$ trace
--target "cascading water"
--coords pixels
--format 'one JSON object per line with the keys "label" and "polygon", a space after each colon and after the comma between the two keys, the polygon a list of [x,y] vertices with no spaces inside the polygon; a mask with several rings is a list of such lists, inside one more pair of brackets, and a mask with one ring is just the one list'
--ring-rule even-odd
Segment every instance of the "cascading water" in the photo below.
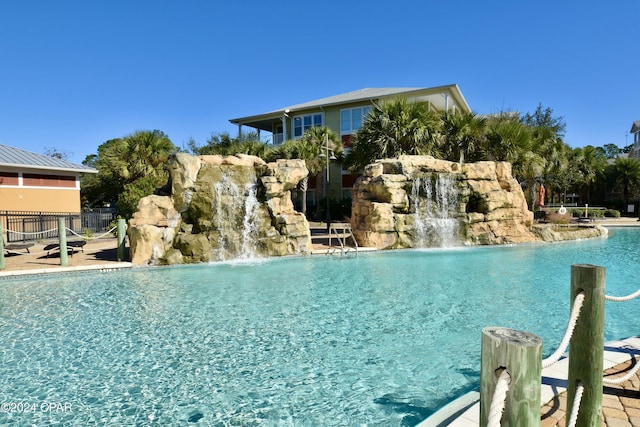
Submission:
{"label": "cascading water", "polygon": [[436,174],[429,176],[414,179],[410,202],[415,206],[415,216],[414,247],[420,248],[429,247],[446,247],[457,246],[461,244],[458,234],[459,222],[456,216],[456,211],[459,200],[459,196],[456,186],[456,182],[452,175]]}
{"label": "cascading water", "polygon": [[216,217],[214,221],[217,225],[218,239],[217,260],[241,259],[245,260],[257,258],[257,241],[259,228],[258,219],[258,211],[260,204],[257,198],[257,186],[255,175],[251,176],[249,180],[243,184],[238,182],[231,174],[223,173],[220,181],[214,184],[216,206],[215,213]]}

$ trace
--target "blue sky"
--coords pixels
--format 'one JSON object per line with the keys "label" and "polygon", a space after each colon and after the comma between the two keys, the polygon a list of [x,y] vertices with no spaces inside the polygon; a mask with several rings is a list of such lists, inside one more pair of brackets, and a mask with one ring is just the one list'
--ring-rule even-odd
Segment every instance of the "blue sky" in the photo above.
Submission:
{"label": "blue sky", "polygon": [[0,6],[0,143],[42,153],[49,147],[70,154],[69,160],[79,163],[105,141],[145,129],[162,129],[178,147],[192,137],[201,145],[214,133],[238,131],[228,119],[266,112],[286,106],[367,87],[428,87],[456,83],[476,114],[512,110],[532,113],[539,103],[554,110],[554,116],[563,116],[568,128],[564,140],[573,147],[613,143],[621,147],[633,142],[629,131],[634,120],[640,119],[640,64],[636,51],[640,40],[634,20],[640,15],[640,1],[624,0],[610,2],[478,0],[366,2],[345,0],[316,2],[286,1],[125,0],[95,1],[4,0]]}

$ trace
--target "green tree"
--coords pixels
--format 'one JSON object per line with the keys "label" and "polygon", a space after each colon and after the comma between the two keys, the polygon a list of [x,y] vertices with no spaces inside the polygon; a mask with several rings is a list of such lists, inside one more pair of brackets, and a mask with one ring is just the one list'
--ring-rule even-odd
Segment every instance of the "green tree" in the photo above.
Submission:
{"label": "green tree", "polygon": [[457,111],[446,111],[441,114],[442,130],[441,149],[444,159],[452,161],[465,161],[473,162],[483,159],[482,146],[482,142],[485,136],[485,132],[487,121],[485,118],[479,117],[474,113],[464,113]]}
{"label": "green tree", "polygon": [[267,150],[268,146],[259,141],[257,132],[251,132],[243,133],[238,137],[233,138],[227,131],[222,133],[213,133],[207,141],[206,145],[202,146],[198,146],[194,140],[190,139],[187,143],[189,149],[193,154],[200,155],[233,155],[241,153],[255,155],[264,158],[270,154]]}
{"label": "green tree", "polygon": [[[302,212],[306,215],[307,194],[309,177],[319,176],[326,166],[326,158],[322,157],[326,155],[324,147],[328,147],[334,154],[339,159],[343,157],[342,146],[341,142],[336,134],[330,129],[326,127],[312,127],[305,132],[301,139],[297,140],[290,140],[285,142],[277,148],[274,154],[276,158],[299,159],[303,159],[310,174],[299,183],[299,188],[302,194]],[[324,144],[328,141],[328,145]]]}
{"label": "green tree", "polygon": [[501,161],[507,161],[512,163],[517,159],[519,152],[529,149],[531,137],[531,133],[530,128],[522,124],[515,116],[504,113],[501,113],[488,120],[482,150],[484,160]]}
{"label": "green tree", "polygon": [[604,172],[607,165],[607,160],[605,156],[593,146],[589,145],[584,147],[574,149],[574,154],[573,158],[576,165],[579,176],[577,184],[582,202],[585,203],[590,203],[590,195],[596,181],[604,176]]}
{"label": "green tree", "polygon": [[360,171],[368,164],[378,159],[385,158],[393,158],[403,154],[414,155],[429,155],[440,156],[438,144],[440,137],[441,121],[437,114],[429,110],[428,105],[424,103],[410,102],[401,98],[379,104],[374,106],[365,119],[362,128],[352,137],[352,151],[346,156],[346,166],[353,171]]}
{"label": "green tree", "polygon": [[158,130],[153,131],[137,131],[122,138],[118,138],[107,141],[99,146],[97,156],[87,156],[85,162],[94,165],[99,172],[94,175],[86,175],[83,179],[82,189],[84,202],[90,206],[102,206],[106,204],[116,204],[122,215],[127,217],[134,212],[140,198],[153,193],[150,182],[158,186],[168,180],[168,173],[166,163],[170,155],[178,150],[164,133]]}
{"label": "green tree", "polygon": [[617,158],[613,165],[613,170],[616,183],[622,187],[623,193],[623,206],[626,208],[629,197],[629,191],[636,189],[640,186],[640,161],[635,158]]}
{"label": "green tree", "polygon": [[604,151],[605,149],[605,154],[608,159],[614,159],[618,157],[618,155],[623,151],[615,144],[611,143],[609,144],[605,144],[603,147]]}

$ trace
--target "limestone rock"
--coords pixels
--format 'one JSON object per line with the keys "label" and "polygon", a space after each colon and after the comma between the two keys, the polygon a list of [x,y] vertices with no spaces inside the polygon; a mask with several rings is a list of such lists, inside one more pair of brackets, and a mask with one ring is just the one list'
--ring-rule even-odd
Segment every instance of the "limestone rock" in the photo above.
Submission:
{"label": "limestone rock", "polygon": [[365,168],[364,174],[355,182],[351,222],[354,235],[361,246],[374,246],[378,248],[401,248],[418,247],[441,241],[434,237],[437,233],[447,233],[459,244],[498,244],[537,241],[538,237],[530,230],[534,215],[528,210],[523,191],[511,174],[511,164],[503,162],[483,162],[463,164],[436,159],[429,156],[400,156],[399,158],[379,160]]}
{"label": "limestone rock", "polygon": [[169,165],[172,196],[150,196],[143,198],[129,223],[129,233],[133,264],[170,264],[204,262],[251,256],[277,256],[307,253],[310,249],[310,229],[306,217],[295,211],[291,198],[291,192],[308,173],[303,160],[280,160],[268,164],[258,157],[239,154],[235,156],[194,156],[184,153],[179,153],[170,158]]}

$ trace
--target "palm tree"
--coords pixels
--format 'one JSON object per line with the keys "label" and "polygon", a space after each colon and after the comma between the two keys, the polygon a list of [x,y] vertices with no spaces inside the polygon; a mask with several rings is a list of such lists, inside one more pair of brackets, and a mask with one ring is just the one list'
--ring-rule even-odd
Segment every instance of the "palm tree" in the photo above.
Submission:
{"label": "palm tree", "polygon": [[580,190],[580,196],[584,203],[589,203],[591,188],[598,178],[602,177],[607,164],[607,160],[605,156],[594,147],[589,145],[584,147],[575,149],[575,158],[580,176],[578,183]]}
{"label": "palm tree", "polygon": [[441,117],[442,123],[442,138],[441,145],[444,158],[451,161],[457,161],[459,158],[461,163],[466,159],[468,161],[476,161],[481,159],[482,155],[480,151],[481,145],[481,141],[484,135],[487,122],[486,118],[478,117],[474,112],[464,113],[457,111],[447,111],[442,113]]}
{"label": "palm tree", "polygon": [[286,141],[275,150],[274,155],[277,158],[300,159],[304,160],[309,173],[299,184],[299,188],[302,193],[302,213],[306,215],[308,180],[310,176],[319,176],[325,167],[326,163],[321,157],[327,146],[339,160],[343,157],[342,145],[336,134],[330,129],[326,127],[312,127],[305,132],[301,139]]}
{"label": "palm tree", "polygon": [[134,211],[140,198],[152,193],[155,186],[162,185],[168,178],[166,163],[170,155],[175,152],[176,148],[167,136],[162,131],[153,131],[138,131],[124,137],[110,140],[104,143],[98,147],[98,154],[95,165],[98,170],[97,177],[99,181],[95,183],[93,189],[102,193],[93,195],[88,202],[103,203],[117,201],[118,207],[124,217]]}
{"label": "palm tree", "polygon": [[623,206],[626,207],[628,199],[629,191],[640,186],[640,162],[635,158],[617,158],[613,165],[614,174],[616,183],[622,186],[623,190]]}
{"label": "palm tree", "polygon": [[437,114],[429,110],[428,105],[424,103],[410,102],[401,98],[379,104],[374,106],[365,119],[362,127],[354,136],[352,140],[352,150],[347,157],[346,162],[348,167],[355,172],[361,170],[368,164],[378,159],[396,157],[403,154],[424,155],[439,155],[438,143],[440,138],[441,121]]}
{"label": "palm tree", "polygon": [[516,118],[506,114],[501,114],[488,120],[485,138],[481,141],[485,144],[482,148],[483,158],[485,160],[514,162],[517,158],[520,152],[526,150],[530,147],[531,135],[531,129],[519,122]]}

